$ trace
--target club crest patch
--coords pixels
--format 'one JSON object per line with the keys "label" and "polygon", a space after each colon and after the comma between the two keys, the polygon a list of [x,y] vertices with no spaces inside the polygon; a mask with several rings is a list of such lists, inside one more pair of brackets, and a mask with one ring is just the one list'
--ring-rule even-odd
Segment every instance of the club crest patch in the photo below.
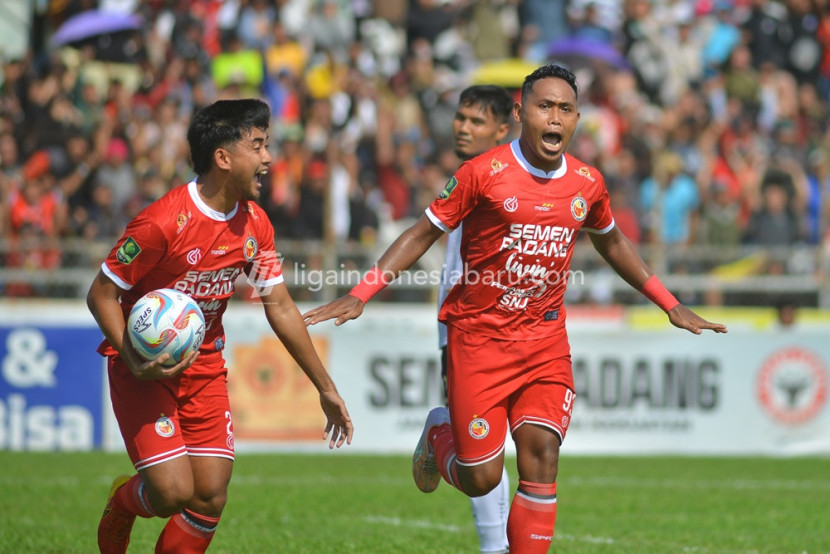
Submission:
{"label": "club crest patch", "polygon": [[581,195],[577,195],[572,201],[570,207],[572,215],[576,221],[582,221],[586,218],[588,210],[587,202]]}
{"label": "club crest patch", "polygon": [[443,200],[448,198],[456,187],[458,182],[454,175],[447,183],[443,190],[441,192],[438,197]]}
{"label": "club crest patch", "polygon": [[155,429],[158,435],[162,437],[169,437],[173,435],[175,431],[175,428],[173,422],[169,417],[165,416],[161,416],[155,423]]}
{"label": "club crest patch", "polygon": [[244,244],[243,250],[243,254],[246,261],[251,262],[255,257],[257,253],[258,249],[258,244],[255,238],[250,235],[246,240]]}
{"label": "club crest patch", "polygon": [[128,237],[116,252],[116,259],[123,264],[128,265],[141,253],[141,249],[137,242],[132,237]]}
{"label": "club crest patch", "polygon": [[477,439],[482,439],[486,437],[489,433],[489,423],[485,419],[481,418],[474,418],[471,422],[468,428],[469,433],[472,438]]}

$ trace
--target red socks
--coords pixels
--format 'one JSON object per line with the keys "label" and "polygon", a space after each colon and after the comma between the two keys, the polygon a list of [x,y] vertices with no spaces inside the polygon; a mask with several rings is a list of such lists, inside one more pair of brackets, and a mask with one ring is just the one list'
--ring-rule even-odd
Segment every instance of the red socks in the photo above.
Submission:
{"label": "red socks", "polygon": [[445,423],[430,430],[429,441],[432,447],[435,461],[439,471],[444,479],[452,486],[460,490],[458,483],[457,471],[455,462],[456,456],[454,450],[454,442],[450,425]]}
{"label": "red socks", "polygon": [[147,497],[145,488],[140,474],[134,474],[130,480],[118,489],[113,497],[113,504],[116,509],[145,518],[155,517],[157,515],[150,505]]}
{"label": "red socks", "polygon": [[533,483],[520,480],[518,489],[513,499],[508,520],[507,532],[511,552],[518,552],[530,554],[543,554],[547,553],[553,538],[556,513],[556,483],[545,484],[541,483]]}
{"label": "red socks", "polygon": [[202,554],[207,550],[219,521],[218,517],[211,517],[198,514],[186,508],[179,513],[171,517],[162,531],[156,544],[155,554]]}

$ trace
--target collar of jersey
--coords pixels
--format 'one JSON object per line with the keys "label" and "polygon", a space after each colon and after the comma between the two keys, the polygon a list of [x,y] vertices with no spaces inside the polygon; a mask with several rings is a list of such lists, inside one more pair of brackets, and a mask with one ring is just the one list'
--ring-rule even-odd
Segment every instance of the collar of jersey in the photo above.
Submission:
{"label": "collar of jersey", "polygon": [[510,146],[513,153],[519,164],[530,174],[545,179],[557,179],[563,177],[567,171],[567,160],[564,154],[562,156],[562,165],[557,169],[551,172],[546,172],[531,165],[524,156],[519,145],[519,140],[518,138],[511,141]]}
{"label": "collar of jersey", "polygon": [[210,208],[201,198],[198,192],[196,180],[192,180],[188,185],[188,192],[195,205],[203,214],[212,219],[218,221],[227,221],[233,218],[237,212],[239,203],[237,202],[232,210],[227,214]]}

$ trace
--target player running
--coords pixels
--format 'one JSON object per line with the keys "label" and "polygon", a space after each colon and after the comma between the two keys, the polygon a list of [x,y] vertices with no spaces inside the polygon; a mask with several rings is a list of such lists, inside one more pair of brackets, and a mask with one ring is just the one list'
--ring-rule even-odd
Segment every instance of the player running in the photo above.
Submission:
{"label": "player running", "polygon": [[580,229],[588,232],[594,247],[623,279],[663,309],[674,326],[699,334],[705,329],[726,333],[725,325],[708,322],[678,302],[644,263],[632,244],[615,225],[604,180],[598,171],[565,153],[579,121],[577,84],[573,72],[556,65],[542,66],[526,77],[522,87],[521,101],[514,106],[514,119],[522,125],[520,137],[463,164],[421,218],[392,244],[376,265],[348,295],[303,314],[308,325],[334,318],[336,326],[360,316],[368,300],[421,257],[440,236],[464,222],[461,251],[465,272],[441,307],[439,318],[448,326],[448,406],[431,410],[413,458],[413,475],[420,490],[430,493],[442,479],[469,496],[482,496],[501,481],[508,425],[516,446],[519,484],[511,505],[507,531],[511,553],[546,553],[552,541],[556,512],[556,481],[560,445],[566,435],[575,399],[563,301],[574,244]]}
{"label": "player running", "polygon": [[[261,181],[272,159],[267,148],[270,109],[258,99],[218,101],[195,114],[187,133],[196,180],[177,187],[136,216],[103,264],[88,293],[87,302],[105,337],[98,351],[107,357],[112,404],[126,447],[137,474],[116,478],[98,528],[98,543],[101,553],[125,553],[136,516],[170,518],[157,540],[155,553],[205,552],[211,540],[225,504],[234,458],[234,438],[223,354],[225,340],[222,319],[237,278],[244,271],[258,289],[268,322],[317,389],[327,422],[323,436],[332,448],[351,441],[354,429],[343,401],[317,355],[301,317],[286,288],[275,251],[273,225],[255,201],[260,197]],[[159,287],[183,290],[198,302],[205,316],[205,339],[200,350],[172,368],[163,367],[167,354],[150,363],[140,358],[125,337],[125,319],[134,303],[146,293]]]}

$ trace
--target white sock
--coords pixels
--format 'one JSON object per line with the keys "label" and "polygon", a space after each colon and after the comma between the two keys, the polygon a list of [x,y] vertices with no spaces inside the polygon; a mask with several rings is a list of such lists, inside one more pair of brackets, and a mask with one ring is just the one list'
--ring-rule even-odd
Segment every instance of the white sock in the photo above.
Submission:
{"label": "white sock", "polygon": [[478,534],[482,553],[500,553],[508,551],[508,545],[506,529],[510,508],[510,496],[508,476],[506,471],[503,467],[502,480],[493,490],[486,495],[479,497],[470,498],[475,527]]}

